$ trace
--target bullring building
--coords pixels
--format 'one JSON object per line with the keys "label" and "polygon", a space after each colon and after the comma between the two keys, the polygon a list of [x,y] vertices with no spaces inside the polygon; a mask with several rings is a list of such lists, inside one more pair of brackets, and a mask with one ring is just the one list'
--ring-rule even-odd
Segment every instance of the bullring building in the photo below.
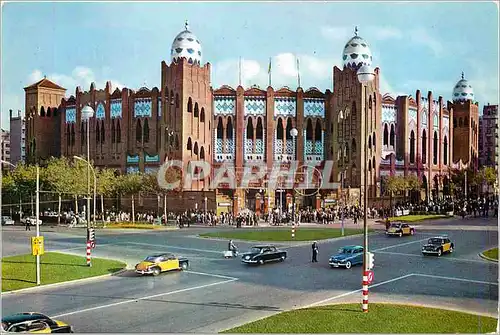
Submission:
{"label": "bullring building", "polygon": [[[478,153],[478,105],[471,85],[463,76],[452,90],[452,102],[417,89],[415,95],[392,97],[379,91],[380,68],[375,68],[375,79],[364,88],[355,75],[362,64],[371,65],[373,60],[368,42],[356,33],[344,46],[342,68],[333,67],[333,87],[323,92],[316,88],[260,87],[254,86],[250,88],[223,86],[216,88],[211,87],[211,64],[203,60],[202,44],[186,23],[185,29],[173,38],[170,61],[161,61],[161,86],[152,87],[113,89],[109,81],[104,88],[96,88],[94,83],[87,92],[77,87],[74,94],[65,99],[66,89],[45,78],[25,89],[27,162],[42,162],[52,156],[86,156],[87,140],[90,145],[90,156],[96,166],[113,168],[122,173],[155,172],[166,159],[182,161],[185,167],[192,160],[204,160],[216,168],[224,163],[234,167],[237,179],[241,179],[244,167],[253,162],[263,162],[270,169],[276,161],[285,165],[292,160],[311,165],[322,171],[326,161],[334,161],[330,181],[338,183],[339,187],[298,193],[292,189],[274,190],[266,188],[266,178],[244,189],[223,184],[214,190],[209,188],[211,176],[169,197],[169,208],[202,208],[205,201],[209,209],[236,213],[245,207],[260,212],[279,206],[285,208],[295,198],[300,207],[327,207],[341,201],[359,204],[365,171],[368,175],[369,204],[376,205],[383,200],[385,178],[390,175],[416,175],[422,183],[422,190],[414,195],[423,199],[447,194],[450,168],[477,167]],[[89,123],[89,137],[80,111],[87,105],[91,106],[95,112]],[[364,146],[365,135],[368,145]]]}

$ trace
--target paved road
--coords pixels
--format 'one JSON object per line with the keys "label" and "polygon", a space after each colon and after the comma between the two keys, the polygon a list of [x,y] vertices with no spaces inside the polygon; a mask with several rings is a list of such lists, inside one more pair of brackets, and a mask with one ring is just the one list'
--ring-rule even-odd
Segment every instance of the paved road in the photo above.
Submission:
{"label": "paved road", "polygon": [[[361,268],[356,266],[350,270],[330,269],[327,263],[328,257],[342,246],[348,244],[362,244],[362,238],[358,236],[332,241],[320,241],[319,263],[310,263],[310,244],[281,244],[289,252],[289,258],[283,263],[269,264],[259,267],[247,267],[235,259],[227,260],[221,257],[228,241],[201,239],[195,235],[208,229],[191,229],[177,231],[131,232],[99,231],[95,257],[120,258],[132,266],[148,254],[161,251],[168,251],[190,258],[191,265],[190,271],[163,274],[157,277],[137,277],[132,271],[107,279],[38,290],[34,292],[2,295],[2,315],[29,310],[39,311],[71,323],[77,332],[215,332],[284,310],[298,307],[346,301],[360,302]],[[426,230],[427,224],[420,224],[414,237],[388,238],[380,232],[370,234],[370,250],[375,253],[375,280],[371,288],[371,302],[389,301],[420,304],[472,311],[487,315],[496,315],[498,302],[498,264],[486,261],[478,257],[478,252],[498,245],[498,232],[481,229],[485,226],[494,226],[493,220],[466,220],[474,230],[452,230],[445,224],[435,222],[431,230]],[[44,227],[48,250],[60,250],[81,255],[85,253],[85,231]],[[428,237],[445,232],[456,243],[455,253],[440,258],[420,256],[420,247]],[[28,238],[31,234],[17,228],[8,228],[3,231],[3,255],[29,251]],[[245,250],[253,244],[237,242],[240,249]],[[463,220],[455,220],[457,224],[463,224]]]}

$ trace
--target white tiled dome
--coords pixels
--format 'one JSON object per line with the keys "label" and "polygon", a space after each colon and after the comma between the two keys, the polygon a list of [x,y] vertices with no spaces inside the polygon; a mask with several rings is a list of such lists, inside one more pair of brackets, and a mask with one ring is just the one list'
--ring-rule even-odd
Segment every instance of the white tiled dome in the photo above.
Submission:
{"label": "white tiled dome", "polygon": [[372,56],[371,51],[368,44],[364,39],[357,35],[357,26],[355,32],[355,36],[348,41],[344,48],[343,55],[343,63],[345,67],[356,68],[356,69],[363,65],[372,65]]}
{"label": "white tiled dome", "polygon": [[456,102],[463,102],[469,100],[475,101],[474,100],[474,92],[472,87],[470,83],[465,79],[464,80],[464,75],[462,72],[462,79],[458,81],[453,90],[453,101]]}
{"label": "white tiled dome", "polygon": [[191,32],[190,33],[188,23],[186,20],[185,26],[185,30],[178,34],[175,38],[172,44],[171,51],[171,61],[176,62],[182,58],[186,58],[190,64],[195,64],[200,65],[202,60],[202,48],[200,43],[196,36]]}

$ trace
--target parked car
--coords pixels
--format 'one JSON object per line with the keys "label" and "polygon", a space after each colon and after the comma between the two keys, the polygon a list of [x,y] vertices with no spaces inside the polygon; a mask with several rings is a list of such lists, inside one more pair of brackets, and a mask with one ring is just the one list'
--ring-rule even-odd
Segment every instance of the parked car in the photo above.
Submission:
{"label": "parked car", "polygon": [[15,223],[15,221],[9,216],[2,216],[1,219],[1,224],[4,225],[14,225]]}
{"label": "parked car", "polygon": [[8,316],[2,317],[1,324],[1,328],[2,332],[8,332],[39,333],[73,333],[72,327],[62,321],[54,320],[43,314],[30,312],[31,313],[20,313]]}
{"label": "parked car", "polygon": [[156,276],[163,272],[175,270],[186,270],[189,266],[189,260],[185,258],[180,258],[171,253],[165,253],[159,254],[151,255],[147,257],[140,263],[136,264],[135,268],[135,272],[142,275],[147,274],[152,274]]}
{"label": "parked car", "polygon": [[349,270],[353,265],[363,264],[363,246],[358,246],[352,245],[354,246],[346,246],[339,249],[337,254],[331,256],[329,260],[329,264],[331,268],[338,267],[344,267]]}
{"label": "parked car", "polygon": [[386,232],[386,235],[391,236],[397,236],[401,237],[404,235],[414,235],[415,231],[415,228],[408,225],[409,224],[397,222],[395,223],[391,223],[389,227]]}
{"label": "parked car", "polygon": [[422,247],[421,251],[424,256],[427,255],[434,254],[440,257],[444,253],[452,253],[454,250],[454,243],[446,236],[439,236],[428,239],[427,243]]}
{"label": "parked car", "polygon": [[261,265],[267,262],[278,261],[284,261],[287,257],[287,252],[278,249],[272,245],[258,245],[252,247],[249,252],[242,254],[242,262],[249,264],[259,264]]}
{"label": "parked car", "polygon": [[[36,217],[34,216],[28,216],[30,217],[25,217],[21,219],[21,223],[24,224],[26,224],[26,221],[28,221],[30,225],[36,225]],[[43,223],[41,219],[38,219],[38,224],[41,225]]]}

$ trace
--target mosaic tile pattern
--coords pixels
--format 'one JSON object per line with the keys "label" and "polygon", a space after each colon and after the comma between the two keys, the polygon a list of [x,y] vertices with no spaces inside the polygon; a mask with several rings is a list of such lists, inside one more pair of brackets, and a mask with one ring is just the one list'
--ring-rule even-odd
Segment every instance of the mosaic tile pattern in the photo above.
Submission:
{"label": "mosaic tile pattern", "polygon": [[222,154],[223,152],[223,139],[219,138],[216,138],[215,143],[215,154]]}
{"label": "mosaic tile pattern", "polygon": [[425,108],[421,115],[421,124],[423,125],[427,125],[428,117],[427,111]]}
{"label": "mosaic tile pattern", "polygon": [[382,105],[382,122],[393,123],[397,122],[396,121],[396,114],[397,110],[395,105],[391,105],[386,104]]}
{"label": "mosaic tile pattern", "polygon": [[132,174],[139,173],[139,171],[140,171],[138,166],[128,166],[126,170],[127,172],[127,174]]}
{"label": "mosaic tile pattern", "polygon": [[324,99],[305,98],[304,101],[304,117],[319,117],[324,118],[325,116],[325,103]]}
{"label": "mosaic tile pattern", "polygon": [[293,140],[287,140],[286,143],[286,154],[291,155],[295,154],[294,153]]}
{"label": "mosaic tile pattern", "polygon": [[76,123],[76,108],[74,107],[69,107],[71,108],[66,108],[65,119],[66,123]]}
{"label": "mosaic tile pattern", "polygon": [[413,122],[417,123],[417,115],[418,113],[416,108],[409,108],[408,112],[409,114],[409,121],[415,121]]}
{"label": "mosaic tile pattern", "polygon": [[134,117],[151,117],[152,113],[152,102],[150,98],[139,98],[141,99],[136,99],[134,102]]}
{"label": "mosaic tile pattern", "polygon": [[265,115],[266,113],[266,101],[265,97],[245,97],[244,102],[244,114],[245,116],[250,115]]}
{"label": "mosaic tile pattern", "polygon": [[97,107],[96,114],[96,118],[99,119],[105,119],[105,111],[104,104],[101,102],[100,102]]}
{"label": "mosaic tile pattern", "polygon": [[245,139],[245,154],[252,154],[253,148],[253,140],[251,139]]}
{"label": "mosaic tile pattern", "polygon": [[433,123],[434,129],[438,129],[439,127],[439,122],[438,115],[436,114],[434,114],[433,119]]}
{"label": "mosaic tile pattern", "polygon": [[144,172],[147,174],[153,174],[153,175],[157,173],[159,169],[158,167],[145,167]]}
{"label": "mosaic tile pattern", "polygon": [[306,140],[305,147],[305,154],[308,155],[312,155],[313,153],[313,141],[309,140]]}
{"label": "mosaic tile pattern", "polygon": [[261,139],[256,139],[255,148],[256,155],[257,154],[264,154],[264,141]]}
{"label": "mosaic tile pattern", "polygon": [[274,115],[275,117],[280,116],[290,116],[295,117],[296,115],[296,98],[292,97],[276,97],[275,100],[275,110]]}
{"label": "mosaic tile pattern", "polygon": [[217,96],[215,97],[214,98],[214,106],[215,108],[214,115],[234,115],[235,113],[235,97],[231,96]]}
{"label": "mosaic tile pattern", "polygon": [[111,100],[111,117],[112,119],[117,118],[122,118],[122,103],[121,99]]}

